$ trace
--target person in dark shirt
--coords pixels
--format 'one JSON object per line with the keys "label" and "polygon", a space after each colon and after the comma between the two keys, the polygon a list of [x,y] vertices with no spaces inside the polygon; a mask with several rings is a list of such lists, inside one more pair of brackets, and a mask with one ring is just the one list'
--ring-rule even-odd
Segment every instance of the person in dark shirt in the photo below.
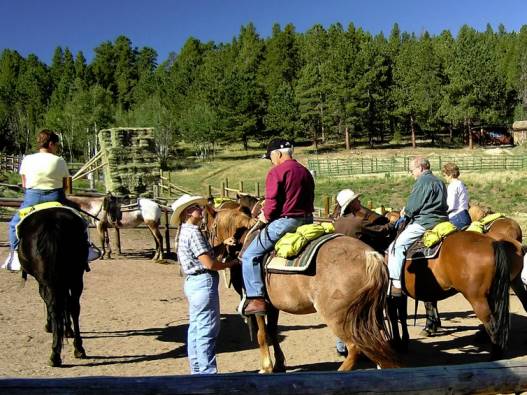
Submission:
{"label": "person in dark shirt", "polygon": [[288,140],[274,140],[269,143],[264,158],[271,160],[273,167],[267,174],[264,207],[258,218],[261,223],[268,224],[251,243],[242,255],[242,268],[248,303],[243,311],[246,315],[266,313],[266,303],[264,297],[264,285],[261,272],[261,265],[263,256],[274,248],[275,243],[287,232],[294,232],[299,226],[313,222],[314,200],[314,181],[310,172],[293,158],[293,146]]}
{"label": "person in dark shirt", "polygon": [[357,194],[350,189],[342,189],[337,196],[337,202],[340,208],[339,214],[334,223],[335,228],[335,232],[359,239],[369,245],[377,251],[383,253],[395,236],[394,227],[387,218],[376,213],[362,206],[360,200],[361,194]]}
{"label": "person in dark shirt", "polygon": [[445,185],[442,181],[432,174],[430,170],[430,163],[426,158],[420,157],[416,157],[411,161],[409,170],[416,181],[405,206],[400,215],[406,217],[408,224],[405,228],[389,248],[388,263],[389,274],[392,281],[391,288],[391,294],[395,296],[399,295],[401,291],[401,284],[400,279],[402,267],[404,263],[406,250],[417,240],[422,237],[425,231],[444,221],[448,221],[448,216],[447,193]]}

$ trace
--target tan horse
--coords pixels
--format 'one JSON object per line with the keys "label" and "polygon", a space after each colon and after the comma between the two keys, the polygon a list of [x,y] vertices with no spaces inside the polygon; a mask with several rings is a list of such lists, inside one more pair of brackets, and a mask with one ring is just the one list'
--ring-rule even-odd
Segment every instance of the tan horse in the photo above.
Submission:
{"label": "tan horse", "polygon": [[[256,317],[258,328],[257,336],[260,350],[261,373],[285,371],[285,359],[277,338],[277,327],[279,311],[283,311],[293,314],[308,314],[318,312],[331,331],[345,342],[348,350],[348,356],[338,369],[345,371],[352,369],[355,365],[359,354],[363,353],[380,367],[395,367],[397,364],[388,339],[389,332],[385,325],[383,315],[386,304],[388,281],[387,269],[383,262],[383,257],[361,241],[343,235],[329,241],[319,249],[314,267],[306,273],[298,274],[285,274],[265,273],[265,281],[268,295],[271,305],[267,315],[267,325],[263,316]],[[221,210],[217,212],[207,207],[209,221],[207,225],[212,245],[221,251],[224,239],[234,236],[239,244],[234,248],[239,249],[255,219],[237,209]],[[269,350],[268,337],[273,345],[275,360],[274,367]]]}
{"label": "tan horse", "polygon": [[[503,217],[492,222],[488,230],[487,235],[497,240],[508,239],[516,240],[521,243],[523,235],[520,225],[514,220],[508,217]],[[469,214],[472,221],[478,221],[487,215],[494,213],[490,208],[475,204],[469,208]]]}

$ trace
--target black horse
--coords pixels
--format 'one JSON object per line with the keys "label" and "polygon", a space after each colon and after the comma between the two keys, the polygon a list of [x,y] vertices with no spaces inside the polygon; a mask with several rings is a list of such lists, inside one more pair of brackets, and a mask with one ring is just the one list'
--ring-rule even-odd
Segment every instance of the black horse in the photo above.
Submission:
{"label": "black horse", "polygon": [[80,303],[80,298],[83,288],[83,276],[86,266],[88,254],[88,243],[86,235],[86,223],[79,215],[69,208],[54,207],[35,212],[20,223],[19,228],[20,243],[18,252],[25,279],[29,273],[38,281],[40,294],[46,305],[47,311],[46,331],[53,333],[52,351],[49,362],[50,366],[61,366],[61,352],[64,336],[70,332],[70,317],[73,322],[74,354],[75,358],[86,358],[86,354],[83,348],[79,325]]}

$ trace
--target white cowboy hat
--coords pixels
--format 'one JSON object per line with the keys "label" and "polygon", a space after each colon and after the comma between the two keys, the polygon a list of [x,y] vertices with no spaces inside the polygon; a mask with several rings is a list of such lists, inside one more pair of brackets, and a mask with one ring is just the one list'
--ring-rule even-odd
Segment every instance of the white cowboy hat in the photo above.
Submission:
{"label": "white cowboy hat", "polygon": [[357,194],[353,191],[350,189],[342,189],[338,194],[336,199],[341,208],[341,214],[345,212],[345,210],[350,203],[361,196],[361,193]]}
{"label": "white cowboy hat", "polygon": [[175,225],[179,225],[180,217],[181,213],[188,207],[194,204],[199,204],[197,205],[203,206],[207,204],[207,200],[204,196],[192,195],[185,194],[172,203],[171,207],[174,213],[171,215],[170,224]]}

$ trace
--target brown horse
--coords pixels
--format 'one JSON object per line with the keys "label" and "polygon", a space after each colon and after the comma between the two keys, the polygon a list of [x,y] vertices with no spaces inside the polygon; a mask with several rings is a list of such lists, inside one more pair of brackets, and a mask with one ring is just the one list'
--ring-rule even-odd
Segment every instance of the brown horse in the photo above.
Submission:
{"label": "brown horse", "polygon": [[[298,274],[285,274],[265,273],[265,280],[268,298],[271,304],[267,317],[267,325],[263,316],[256,317],[258,328],[258,338],[261,360],[261,373],[285,371],[285,359],[277,338],[277,327],[279,311],[283,311],[293,314],[308,314],[318,312],[333,333],[345,342],[349,354],[338,370],[349,370],[353,368],[361,352],[381,367],[393,367],[398,366],[388,340],[389,332],[383,319],[388,285],[388,274],[381,255],[359,240],[343,236],[328,241],[320,248],[313,268],[306,273]],[[233,236],[238,242],[238,250],[255,220],[238,209],[221,210],[217,212],[209,207],[207,228],[210,234],[211,245],[221,250],[225,239]],[[268,335],[274,349],[275,363],[273,366],[267,341]]]}
{"label": "brown horse", "polygon": [[[516,240],[521,243],[523,235],[520,225],[514,220],[508,217],[501,217],[491,223],[488,229],[487,234],[491,237],[498,240],[505,239],[511,239]],[[469,214],[472,221],[478,221],[487,215],[494,213],[490,208],[481,205],[473,204],[469,209]]]}
{"label": "brown horse", "polygon": [[420,259],[406,262],[402,279],[408,294],[412,298],[429,302],[435,302],[451,296],[459,292],[468,300],[477,316],[484,326],[493,345],[491,356],[495,358],[500,356],[507,344],[509,332],[509,295],[508,291],[512,280],[520,273],[523,263],[521,247],[509,241],[498,241],[484,235],[474,232],[456,232],[445,239],[438,256],[432,259]]}

